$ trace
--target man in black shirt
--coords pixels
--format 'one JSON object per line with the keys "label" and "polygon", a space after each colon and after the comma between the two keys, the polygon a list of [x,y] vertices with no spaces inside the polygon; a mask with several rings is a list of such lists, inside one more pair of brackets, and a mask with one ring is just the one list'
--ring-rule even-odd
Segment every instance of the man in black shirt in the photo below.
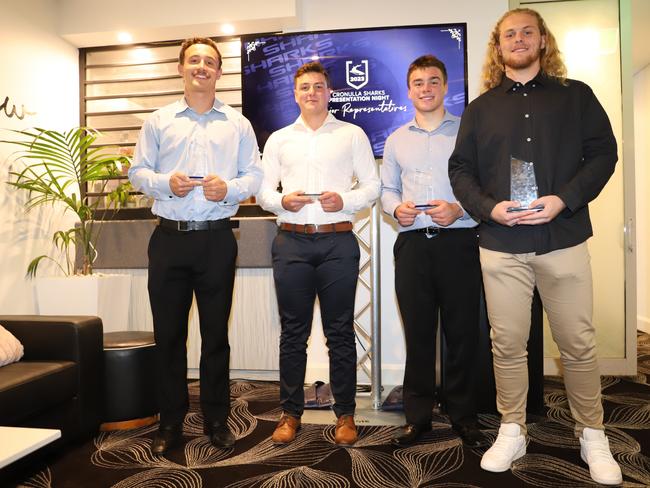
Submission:
{"label": "man in black shirt", "polygon": [[[497,440],[482,458],[481,467],[492,472],[505,471],[526,452],[525,400],[528,387],[526,343],[529,335],[531,302],[534,286],[538,288],[549,320],[554,339],[560,349],[568,398],[580,442],[582,459],[588,462],[592,479],[603,484],[619,484],[622,480],[620,468],[612,458],[604,428],[594,329],[592,323],[592,277],[586,240],[593,234],[587,206],[601,191],[613,173],[617,159],[617,147],[607,115],[589,87],[583,83],[568,79],[554,38],[537,12],[529,9],[517,9],[506,13],[497,23],[491,37],[483,75],[485,92],[468,106],[463,115],[455,149],[449,161],[450,180],[456,196],[467,211],[480,220],[480,256],[490,323],[497,393],[497,403],[502,419]],[[527,201],[511,197],[511,168],[515,165],[529,169],[528,187],[534,195]]]}

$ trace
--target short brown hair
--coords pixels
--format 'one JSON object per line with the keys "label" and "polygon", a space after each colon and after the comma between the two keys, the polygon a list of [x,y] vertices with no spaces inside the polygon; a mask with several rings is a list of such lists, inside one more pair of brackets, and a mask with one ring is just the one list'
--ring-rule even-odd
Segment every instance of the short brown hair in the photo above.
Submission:
{"label": "short brown hair", "polygon": [[179,55],[179,64],[184,64],[185,51],[191,46],[195,44],[202,44],[207,45],[211,47],[216,51],[217,55],[218,68],[220,69],[222,64],[222,59],[221,54],[219,50],[215,41],[209,38],[199,37],[196,37],[187,39],[182,43],[181,48]]}
{"label": "short brown hair", "polygon": [[294,88],[298,78],[303,75],[307,73],[320,73],[325,77],[327,86],[329,88],[331,88],[330,79],[328,72],[320,62],[315,61],[313,62],[309,62],[299,67],[294,76]]}
{"label": "short brown hair", "polygon": [[443,76],[443,80],[444,84],[447,84],[447,72],[445,64],[439,59],[431,54],[427,54],[419,57],[412,62],[409,66],[406,79],[407,83],[407,87],[410,87],[410,74],[417,69],[421,69],[433,67],[438,68],[441,72]]}

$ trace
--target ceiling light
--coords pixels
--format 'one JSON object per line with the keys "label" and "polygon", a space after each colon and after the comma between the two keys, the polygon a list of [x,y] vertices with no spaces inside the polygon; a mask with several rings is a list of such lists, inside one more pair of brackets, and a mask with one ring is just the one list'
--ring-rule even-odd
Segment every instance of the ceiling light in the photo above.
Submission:
{"label": "ceiling light", "polygon": [[127,32],[118,32],[117,37],[118,41],[123,44],[127,44],[132,42],[133,40],[132,35]]}
{"label": "ceiling light", "polygon": [[227,23],[221,25],[221,31],[222,33],[227,35],[231,35],[235,33],[235,27],[231,24]]}

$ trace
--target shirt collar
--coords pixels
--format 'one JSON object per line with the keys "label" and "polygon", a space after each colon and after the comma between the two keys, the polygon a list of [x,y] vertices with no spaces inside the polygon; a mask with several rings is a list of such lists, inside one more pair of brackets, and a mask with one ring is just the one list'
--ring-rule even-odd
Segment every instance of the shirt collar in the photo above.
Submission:
{"label": "shirt collar", "polygon": [[[331,123],[334,123],[338,121],[332,114],[333,113],[329,112],[328,113],[323,123],[319,129]],[[301,116],[300,114],[295,121],[294,124],[302,127],[306,129],[313,130],[307,126]]]}
{"label": "shirt collar", "polygon": [[[189,106],[186,101],[184,95],[181,99],[176,102],[175,114],[180,114],[188,110],[194,111]],[[212,108],[206,113],[214,111],[221,112],[223,113],[223,109],[224,103],[219,100],[215,97]]]}
{"label": "shirt collar", "polygon": [[[511,92],[513,88],[519,83],[509,78],[504,74],[503,78],[501,82],[500,87],[503,92]],[[542,86],[549,83],[550,79],[540,70],[534,78],[529,81],[526,85],[534,83],[538,84]]]}
{"label": "shirt collar", "polygon": [[[455,123],[456,121],[455,117],[447,110],[445,109],[443,117],[438,127],[429,132],[434,132],[439,130],[443,127],[449,124]],[[408,128],[427,132],[426,129],[421,128],[418,124],[415,117],[408,122]]]}

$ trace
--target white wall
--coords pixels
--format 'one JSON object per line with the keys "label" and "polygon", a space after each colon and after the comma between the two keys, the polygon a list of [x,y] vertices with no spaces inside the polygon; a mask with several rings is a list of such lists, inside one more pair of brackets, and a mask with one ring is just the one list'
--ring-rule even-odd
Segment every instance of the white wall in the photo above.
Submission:
{"label": "white wall", "polygon": [[[23,129],[34,126],[61,129],[78,124],[79,105],[78,98],[78,50],[56,35],[55,15],[56,0],[21,0],[2,3],[2,28],[0,32],[0,64],[2,68],[0,79],[0,104],[9,96],[9,113],[15,104],[20,115],[23,108],[36,114],[25,116],[23,120],[7,116],[4,110],[0,111],[0,140],[12,137],[5,129]],[[2,277],[0,281],[0,313],[35,313],[32,295],[32,283],[24,278],[27,264],[34,256],[50,252],[51,233],[62,225],[61,216],[50,209],[25,214],[22,205],[24,197],[4,183],[8,179],[10,147],[0,144],[0,255],[2,259]]]}
{"label": "white wall", "polygon": [[650,334],[650,224],[647,219],[650,214],[650,198],[647,193],[650,188],[650,142],[648,138],[650,131],[650,64],[634,75],[634,120],[635,166],[637,186],[636,197],[637,213],[640,217],[636,219],[637,279],[637,296],[638,328]]}

